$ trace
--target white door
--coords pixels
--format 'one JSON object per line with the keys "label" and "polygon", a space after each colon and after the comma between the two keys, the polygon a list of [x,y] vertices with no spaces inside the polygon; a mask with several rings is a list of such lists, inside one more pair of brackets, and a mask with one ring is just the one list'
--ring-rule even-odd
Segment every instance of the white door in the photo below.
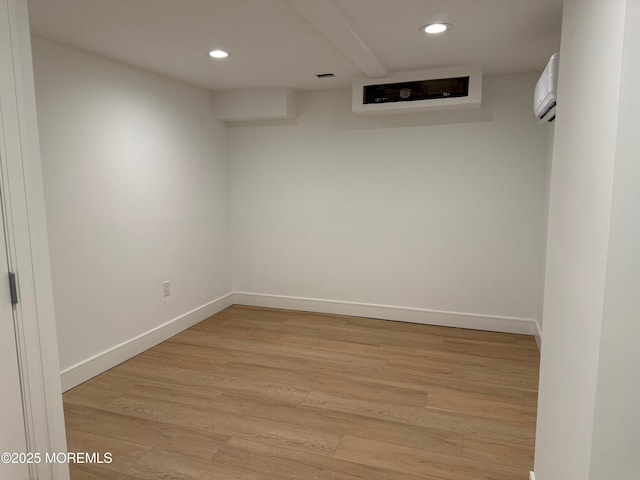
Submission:
{"label": "white door", "polygon": [[[9,461],[15,460],[19,462],[27,460],[19,457],[20,453],[25,454],[27,450],[23,407],[14,322],[14,317],[10,294],[6,244],[4,229],[4,222],[2,222],[0,236],[0,456],[0,480],[18,480],[29,479],[29,469],[27,463],[7,463],[7,454],[18,454],[17,458],[9,457]],[[0,210],[0,219],[2,214]]]}
{"label": "white door", "polygon": [[[18,454],[17,460],[30,460],[19,456],[31,447],[33,455],[66,451],[66,444],[53,309],[51,281],[49,272],[43,192],[41,185],[35,104],[27,0],[0,0],[0,192],[4,203],[0,211],[0,455],[6,452]],[[2,463],[0,459],[0,480],[27,480],[29,476],[43,480],[69,480],[67,464],[48,464],[43,457],[32,465]],[[8,265],[15,269],[18,276],[19,302],[18,308],[12,307],[9,294]]]}

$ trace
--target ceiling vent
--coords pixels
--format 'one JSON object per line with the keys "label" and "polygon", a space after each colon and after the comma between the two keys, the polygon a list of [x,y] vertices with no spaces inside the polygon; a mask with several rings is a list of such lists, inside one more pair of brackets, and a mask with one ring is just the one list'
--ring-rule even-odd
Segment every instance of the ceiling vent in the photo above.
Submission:
{"label": "ceiling vent", "polygon": [[355,114],[405,113],[454,109],[477,108],[481,106],[482,74],[480,67],[456,67],[448,68],[416,71],[393,74],[383,80],[377,79],[362,78],[353,80],[352,95],[352,109]]}

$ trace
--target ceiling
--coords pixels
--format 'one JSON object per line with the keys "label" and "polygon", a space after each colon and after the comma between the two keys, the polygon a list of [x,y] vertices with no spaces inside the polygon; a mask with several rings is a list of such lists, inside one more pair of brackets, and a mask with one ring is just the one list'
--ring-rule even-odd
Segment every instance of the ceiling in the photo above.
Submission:
{"label": "ceiling", "polygon": [[[31,27],[36,34],[209,89],[272,87],[289,87],[301,90],[315,90],[348,87],[355,76],[381,77],[391,72],[477,63],[490,75],[542,70],[550,55],[559,49],[562,0],[29,0]],[[439,36],[428,36],[417,29],[432,20],[453,24],[451,30]],[[227,50],[232,54],[225,60],[212,60],[207,52],[215,48]],[[316,74],[335,73],[333,78],[317,79]]]}

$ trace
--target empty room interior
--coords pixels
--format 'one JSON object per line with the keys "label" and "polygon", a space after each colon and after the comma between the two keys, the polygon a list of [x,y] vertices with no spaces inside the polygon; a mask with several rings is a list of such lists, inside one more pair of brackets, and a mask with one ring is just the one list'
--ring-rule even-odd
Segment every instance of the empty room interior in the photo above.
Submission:
{"label": "empty room interior", "polygon": [[[24,254],[33,258],[33,288],[22,272],[10,278],[16,353],[25,429],[24,451],[46,455],[27,465],[0,465],[0,479],[443,480],[632,480],[640,470],[638,397],[640,287],[639,164],[640,1],[627,0],[3,0],[16,88],[2,86],[3,139],[2,198],[9,272]],[[31,182],[23,195],[15,185],[6,95],[16,95],[20,141],[37,146],[20,173]],[[34,247],[21,252],[18,241],[21,198],[29,222]],[[548,90],[543,114],[534,108]],[[41,346],[35,362],[29,338]],[[32,365],[43,364],[41,382]]]}

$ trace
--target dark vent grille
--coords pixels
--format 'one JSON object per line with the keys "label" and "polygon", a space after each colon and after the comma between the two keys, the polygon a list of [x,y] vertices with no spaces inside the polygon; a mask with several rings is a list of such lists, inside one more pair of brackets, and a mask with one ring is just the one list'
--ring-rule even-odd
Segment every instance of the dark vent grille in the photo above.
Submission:
{"label": "dark vent grille", "polygon": [[[538,119],[543,120],[551,111],[555,109],[557,104],[555,100],[539,115]],[[555,112],[551,118],[547,120],[549,122],[553,122],[555,119]]]}
{"label": "dark vent grille", "polygon": [[374,104],[412,101],[458,97],[465,97],[469,95],[469,76],[406,82],[365,86],[363,90],[363,104]]}

